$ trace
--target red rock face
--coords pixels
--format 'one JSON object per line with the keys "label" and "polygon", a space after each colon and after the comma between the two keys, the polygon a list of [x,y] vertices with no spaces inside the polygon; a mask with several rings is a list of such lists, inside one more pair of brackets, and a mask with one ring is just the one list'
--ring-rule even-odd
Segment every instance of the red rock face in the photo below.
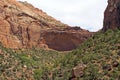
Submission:
{"label": "red rock face", "polygon": [[58,30],[54,30],[44,31],[41,36],[41,38],[42,36],[45,42],[45,44],[47,44],[49,48],[50,48],[60,51],[68,51],[76,48],[77,47],[84,41],[92,35],[93,34],[87,31],[83,30],[82,31],[79,27],[79,29],[71,28],[64,28],[66,29]]}
{"label": "red rock face", "polygon": [[66,50],[70,50],[76,48],[76,47],[90,36],[93,34],[89,32],[81,29],[77,27],[73,28],[69,27],[68,25],[64,24],[57,20],[49,16],[44,12],[43,11],[33,7],[32,5],[25,2],[18,2],[15,0],[0,0],[0,42],[6,47],[18,49],[21,48],[29,48],[36,47],[49,48],[62,51]]}
{"label": "red rock face", "polygon": [[103,31],[105,31],[109,29],[111,29],[120,28],[120,0],[108,0],[108,5],[105,11],[104,16],[104,20]]}

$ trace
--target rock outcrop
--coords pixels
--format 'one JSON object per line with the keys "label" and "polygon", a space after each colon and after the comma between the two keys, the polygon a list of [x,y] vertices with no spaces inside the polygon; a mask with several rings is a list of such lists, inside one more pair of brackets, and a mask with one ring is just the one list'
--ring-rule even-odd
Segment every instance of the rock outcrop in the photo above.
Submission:
{"label": "rock outcrop", "polygon": [[42,41],[46,42],[44,43],[48,45],[48,47],[59,51],[64,51],[68,50],[66,51],[74,49],[80,44],[92,35],[93,34],[89,32],[89,31],[81,29],[82,28],[76,27],[69,27],[71,28],[57,29],[59,30],[51,29],[53,30],[43,31],[43,32],[41,36],[42,39],[42,36],[44,40]]}
{"label": "rock outcrop", "polygon": [[104,20],[103,31],[105,31],[109,29],[113,29],[120,28],[120,0],[108,0],[108,5],[105,11],[104,16]]}
{"label": "rock outcrop", "polygon": [[50,16],[49,17],[46,13],[39,9],[34,7],[26,2],[18,2],[15,0],[0,0],[0,41],[5,47],[17,49],[22,48],[29,48],[36,47],[49,48],[57,50],[69,50],[73,49],[93,34],[91,32],[75,27],[76,28],[71,28],[71,27],[65,24],[64,24]]}
{"label": "rock outcrop", "polygon": [[80,77],[84,76],[84,71],[87,66],[83,64],[79,64],[79,65],[73,68],[72,71],[72,77],[68,80],[77,80],[78,77]]}

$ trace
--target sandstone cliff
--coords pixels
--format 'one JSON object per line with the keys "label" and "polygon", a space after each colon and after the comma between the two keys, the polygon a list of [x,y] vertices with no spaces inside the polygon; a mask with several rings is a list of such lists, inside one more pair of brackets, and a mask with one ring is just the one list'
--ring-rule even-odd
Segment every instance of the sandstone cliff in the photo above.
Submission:
{"label": "sandstone cliff", "polygon": [[105,11],[104,16],[104,20],[103,31],[105,31],[109,29],[111,29],[120,28],[120,0],[108,0],[108,5]]}
{"label": "sandstone cliff", "polygon": [[71,50],[77,47],[84,41],[94,33],[90,33],[89,31],[81,29],[82,28],[76,27],[70,27],[68,28],[60,29],[56,30],[54,29],[47,31],[43,31],[42,35],[40,36],[43,37],[43,38],[45,42],[45,44],[47,44],[49,48],[50,48],[61,51]]}
{"label": "sandstone cliff", "polygon": [[65,24],[64,24],[50,16],[49,17],[46,13],[39,9],[34,7],[26,2],[18,2],[15,0],[0,0],[0,42],[6,47],[17,49],[22,48],[29,48],[36,47],[49,48],[57,50],[69,50],[73,49],[85,40],[90,36],[93,34],[88,31],[80,29],[75,29]]}

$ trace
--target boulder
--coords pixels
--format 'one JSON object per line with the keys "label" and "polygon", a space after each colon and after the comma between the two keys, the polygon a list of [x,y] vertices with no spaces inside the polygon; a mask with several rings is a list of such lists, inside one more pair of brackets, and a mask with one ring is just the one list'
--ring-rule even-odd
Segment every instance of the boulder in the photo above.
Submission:
{"label": "boulder", "polygon": [[83,64],[79,64],[79,65],[73,68],[72,72],[72,76],[71,80],[76,79],[74,78],[82,77],[84,74],[84,70],[86,67],[87,66]]}

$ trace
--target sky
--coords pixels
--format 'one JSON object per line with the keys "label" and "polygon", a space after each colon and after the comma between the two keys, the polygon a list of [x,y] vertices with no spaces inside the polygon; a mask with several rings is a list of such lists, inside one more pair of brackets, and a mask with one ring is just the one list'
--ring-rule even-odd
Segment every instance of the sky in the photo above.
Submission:
{"label": "sky", "polygon": [[86,29],[90,31],[96,31],[100,30],[103,26],[103,23],[104,11],[107,5],[107,0],[19,0],[22,1],[27,1],[27,2],[32,4],[36,7],[41,9],[49,15],[53,17],[62,22],[71,26],[79,26],[84,29]]}

